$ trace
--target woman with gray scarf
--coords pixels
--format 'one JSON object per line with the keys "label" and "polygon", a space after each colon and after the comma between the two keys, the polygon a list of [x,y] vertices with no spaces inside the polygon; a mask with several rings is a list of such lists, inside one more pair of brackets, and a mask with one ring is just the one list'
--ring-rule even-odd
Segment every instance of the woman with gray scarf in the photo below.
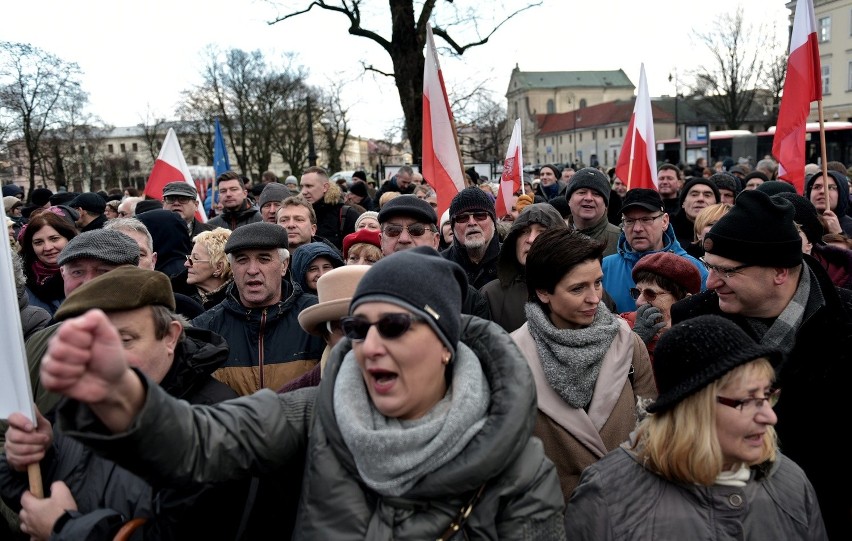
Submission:
{"label": "woman with gray scarf", "polygon": [[[278,394],[268,389],[211,407],[197,408],[170,397],[125,362],[117,333],[100,312],[93,311],[62,325],[42,365],[42,384],[73,399],[57,412],[60,428],[144,478],[169,486],[278,473],[296,463],[304,463],[303,484],[293,539],[378,540],[405,539],[463,539],[564,540],[563,503],[556,470],[533,433],[536,405],[533,378],[511,338],[493,322],[459,314],[468,286],[464,270],[429,247],[417,247],[381,259],[360,279],[341,327],[346,337],[335,346],[319,386]],[[81,350],[76,346],[96,340],[99,347]],[[283,540],[291,532],[278,532]]]}
{"label": "woman with gray scarf", "polygon": [[523,353],[532,371],[536,386],[538,413],[534,435],[543,441],[546,455],[556,464],[566,505],[583,470],[627,439],[637,423],[643,402],[657,397],[647,348],[624,320],[612,314],[601,301],[603,295],[601,261],[604,244],[582,234],[564,229],[551,229],[541,234],[533,244],[527,257],[526,276],[529,299],[525,306],[528,322],[510,335]]}

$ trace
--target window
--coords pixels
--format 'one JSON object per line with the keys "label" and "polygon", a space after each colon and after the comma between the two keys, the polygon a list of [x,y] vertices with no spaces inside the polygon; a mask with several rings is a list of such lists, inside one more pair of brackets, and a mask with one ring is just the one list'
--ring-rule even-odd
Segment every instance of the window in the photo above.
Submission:
{"label": "window", "polygon": [[596,140],[596,133],[598,132],[594,131],[593,131],[591,135],[592,135],[592,140]]}
{"label": "window", "polygon": [[196,156],[192,156],[191,160],[192,164],[192,165],[196,166],[199,165],[199,158]]}
{"label": "window", "polygon": [[831,66],[829,65],[822,65],[822,83],[823,87],[822,91],[823,95],[830,94],[830,88]]}
{"label": "window", "polygon": [[137,152],[138,150],[138,144],[134,142],[133,144],[132,142],[132,151]]}
{"label": "window", "polygon": [[819,42],[826,42],[830,41],[831,35],[831,17],[824,17],[819,19],[818,24],[818,36]]}
{"label": "window", "polygon": [[554,114],[555,112],[555,105],[554,100],[550,99],[547,102],[546,110],[547,108],[547,114]]}
{"label": "window", "polygon": [[112,144],[108,144],[108,153],[112,154],[113,152],[114,154],[114,148]]}
{"label": "window", "polygon": [[127,152],[126,151],[126,145],[123,143],[121,143],[120,146],[120,151],[123,153]]}
{"label": "window", "polygon": [[[140,164],[141,163],[137,160],[134,160],[133,165],[133,170],[135,171],[139,171],[141,167]],[[135,147],[135,144],[134,145]]]}
{"label": "window", "polygon": [[851,60],[848,64],[847,86],[847,90],[852,91],[852,62]]}
{"label": "window", "polygon": [[623,127],[620,127],[619,130],[619,137],[623,137]]}
{"label": "window", "polygon": [[585,98],[579,100],[579,108],[584,108],[587,106],[587,102]]}
{"label": "window", "polygon": [[579,141],[582,142],[583,138],[583,133],[581,133],[583,132],[579,133]]}

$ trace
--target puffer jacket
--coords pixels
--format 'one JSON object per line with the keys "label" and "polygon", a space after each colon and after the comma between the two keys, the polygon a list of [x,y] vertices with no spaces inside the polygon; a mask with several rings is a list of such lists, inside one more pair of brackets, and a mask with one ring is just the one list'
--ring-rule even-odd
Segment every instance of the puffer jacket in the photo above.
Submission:
{"label": "puffer jacket", "polygon": [[[604,257],[602,261],[603,279],[603,287],[613,299],[619,312],[629,311],[635,308],[635,300],[630,296],[629,288],[636,286],[632,276],[632,269],[641,258],[657,251],[636,252],[629,245],[623,231],[619,237],[617,253]],[[685,251],[675,236],[671,222],[663,235],[663,247],[659,252],[669,252],[686,257],[698,270],[701,277],[701,290],[705,291],[708,272],[704,265]]]}
{"label": "puffer jacket", "polygon": [[565,518],[566,530],[572,540],[584,541],[688,539],[692,541],[713,541],[755,539],[824,541],[828,539],[813,488],[802,470],[792,461],[780,453],[774,463],[752,468],[751,479],[742,487],[717,485],[703,486],[670,482],[644,468],[630,451],[619,447],[585,470],[568,506]]}
{"label": "puffer jacket", "polygon": [[221,214],[211,219],[207,222],[210,226],[217,227],[221,227],[233,230],[239,226],[262,221],[262,216],[257,206],[253,205],[249,199],[246,199],[241,208],[235,211],[225,211]]}
{"label": "puffer jacket", "polygon": [[282,300],[271,306],[260,308],[246,308],[240,302],[238,289],[233,282],[229,288],[225,300],[191,321],[193,326],[209,330],[222,336],[228,344],[230,349],[227,361],[214,373],[214,377],[225,383],[241,395],[248,395],[261,388],[277,389],[313,368],[320,358],[325,345],[322,338],[308,334],[299,326],[298,315],[304,308],[317,304],[317,296],[303,293],[299,286],[292,284],[287,280],[282,280]]}
{"label": "puffer jacket", "polygon": [[[147,518],[141,534],[133,539],[227,539],[236,536],[240,515],[233,510],[241,510],[249,485],[248,480],[238,480],[207,487],[154,490],[147,482],[108,459],[103,458],[81,443],[56,430],[53,446],[41,464],[45,494],[49,493],[51,482],[62,480],[67,484],[77,503],[78,513],[65,523],[60,532],[52,536],[51,540],[111,540],[123,522],[132,518]],[[221,337],[207,331],[187,328],[185,338],[177,345],[173,364],[161,383],[161,388],[170,395],[193,404],[213,404],[238,396],[234,391],[211,377],[212,372],[226,360],[227,345]],[[27,474],[13,471],[3,459],[0,463],[0,487],[4,501],[16,511],[20,509],[20,496],[28,487]]]}
{"label": "puffer jacket", "polygon": [[474,351],[491,386],[491,403],[484,426],[456,458],[426,475],[402,497],[384,498],[364,485],[337,425],[333,405],[334,385],[342,360],[352,345],[346,338],[336,345],[319,387],[278,394],[268,390],[209,408],[190,408],[187,404],[170,399],[155,386],[148,384],[145,405],[128,432],[114,435],[81,432],[93,415],[87,407],[70,400],[60,407],[60,424],[74,436],[122,462],[128,468],[172,485],[200,481],[222,481],[279,469],[298,452],[307,456],[294,539],[351,540],[436,539],[479,487],[485,484],[485,491],[470,515],[464,529],[468,539],[554,540],[566,538],[562,521],[564,506],[554,466],[544,455],[540,440],[531,437],[536,415],[535,389],[529,369],[510,337],[493,323],[463,315],[461,341]]}

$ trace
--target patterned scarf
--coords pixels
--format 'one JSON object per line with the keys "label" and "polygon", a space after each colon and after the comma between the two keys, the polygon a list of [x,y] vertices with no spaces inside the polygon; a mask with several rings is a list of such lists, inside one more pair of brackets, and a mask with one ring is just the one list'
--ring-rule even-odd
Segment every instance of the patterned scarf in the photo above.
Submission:
{"label": "patterned scarf", "polygon": [[34,262],[30,265],[37,284],[41,286],[48,280],[60,272],[59,266],[55,265],[46,265],[36,258]]}
{"label": "patterned scarf", "polygon": [[535,343],[545,376],[550,386],[571,406],[578,409],[585,408],[590,402],[603,358],[610,347],[619,330],[619,324],[617,320],[603,303],[599,303],[592,325],[581,329],[559,329],[555,327],[539,305],[529,302],[524,305],[528,322],[528,328]]}
{"label": "patterned scarf", "polygon": [[[795,341],[795,334],[802,322],[811,293],[811,272],[807,265],[803,265],[800,281],[793,297],[787,306],[770,326],[758,318],[747,318],[749,325],[760,338],[760,344],[779,347],[785,353],[789,353],[793,348]],[[823,300],[821,293],[817,287],[816,292],[820,293],[820,304]]]}
{"label": "patterned scarf", "polygon": [[465,344],[459,342],[452,368],[453,372],[452,383],[445,396],[423,417],[411,421],[385,417],[373,406],[353,350],[346,354],[334,385],[334,411],[342,437],[352,455],[363,482],[382,496],[402,496],[425,476],[454,459],[479,431],[485,423],[490,401],[491,390],[478,358]]}

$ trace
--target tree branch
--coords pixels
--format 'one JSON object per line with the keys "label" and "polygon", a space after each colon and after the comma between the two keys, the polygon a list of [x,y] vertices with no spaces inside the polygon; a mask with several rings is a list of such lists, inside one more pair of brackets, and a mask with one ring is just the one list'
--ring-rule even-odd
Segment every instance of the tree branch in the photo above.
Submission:
{"label": "tree branch", "polygon": [[442,38],[458,55],[462,55],[467,49],[485,44],[496,31],[515,16],[529,9],[540,6],[543,2],[539,2],[530,4],[510,14],[492,29],[484,38],[477,42],[473,42],[465,45],[460,45],[442,28],[436,26],[432,28],[433,34]]}
{"label": "tree branch", "polygon": [[314,0],[305,9],[293,12],[278,17],[268,22],[269,26],[309,12],[315,6],[322,9],[343,14],[349,19],[350,25],[348,32],[352,35],[366,38],[372,40],[380,46],[386,51],[390,53],[391,43],[379,34],[370,30],[366,29],[361,26],[360,12],[360,0],[354,0],[350,5],[344,0],[341,6],[331,5],[322,0]]}

